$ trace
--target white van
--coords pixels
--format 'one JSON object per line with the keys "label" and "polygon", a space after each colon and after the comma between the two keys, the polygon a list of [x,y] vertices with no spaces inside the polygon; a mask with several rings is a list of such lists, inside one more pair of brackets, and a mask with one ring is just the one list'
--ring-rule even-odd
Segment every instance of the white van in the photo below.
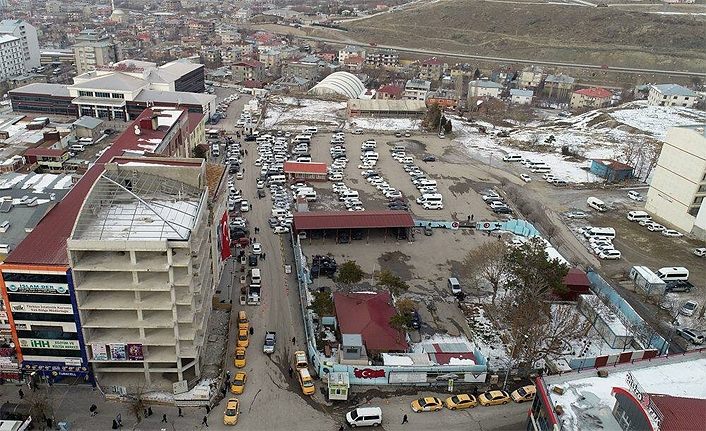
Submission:
{"label": "white van", "polygon": [[306,135],[297,135],[292,139],[292,143],[310,143],[311,139],[310,136]]}
{"label": "white van", "polygon": [[0,232],[3,233],[7,232],[10,226],[10,222],[6,220],[1,223],[0,224]]}
{"label": "white van", "polygon": [[305,197],[304,198],[309,202],[316,201],[317,197],[317,195],[315,191],[311,190],[312,191],[298,191],[297,196]]}
{"label": "white van", "polygon": [[378,407],[365,407],[363,408],[358,408],[346,414],[345,419],[347,424],[352,427],[369,426],[378,426],[382,424],[382,410]]}
{"label": "white van", "polygon": [[530,172],[537,173],[547,173],[551,172],[551,168],[548,166],[543,166],[540,165],[530,168]]}
{"label": "white van", "polygon": [[392,148],[391,152],[403,152],[406,150],[405,146],[401,145],[396,145]]}
{"label": "white van", "polygon": [[417,188],[424,187],[437,187],[437,183],[436,180],[430,180],[426,179],[420,181],[416,184]]}
{"label": "white van", "polygon": [[689,276],[689,270],[684,267],[665,267],[659,269],[656,273],[659,278],[665,281],[687,281]]}
{"label": "white van", "polygon": [[252,268],[254,269],[251,269],[251,284],[254,285],[260,285],[261,283],[261,274],[260,269],[256,268]]}
{"label": "white van", "polygon": [[424,194],[416,199],[417,204],[432,203],[442,203],[443,199],[442,195],[438,193],[433,193],[435,194]]}
{"label": "white van", "polygon": [[9,254],[11,249],[10,245],[8,244],[0,244],[0,254]]}
{"label": "white van", "polygon": [[627,215],[627,220],[632,221],[651,220],[650,216],[647,212],[643,211],[629,211]]}
{"label": "white van", "polygon": [[604,212],[608,209],[607,208],[606,204],[601,200],[595,197],[588,197],[587,200],[587,205],[592,208],[600,212]]}
{"label": "white van", "polygon": [[509,154],[503,157],[503,161],[508,162],[518,162],[522,160],[522,156],[521,156],[517,154]]}
{"label": "white van", "polygon": [[615,238],[616,233],[614,228],[608,227],[594,227],[584,232],[584,236],[587,238],[596,237],[604,237],[612,239]]}
{"label": "white van", "polygon": [[286,177],[283,175],[273,175],[268,178],[268,184],[284,184],[286,181]]}
{"label": "white van", "polygon": [[286,209],[280,208],[273,208],[271,211],[271,216],[276,218],[278,217],[282,217],[286,216],[288,212]]}
{"label": "white van", "polygon": [[343,201],[347,199],[359,199],[359,192],[355,190],[347,190],[342,192],[339,196],[339,201]]}
{"label": "white van", "polygon": [[304,129],[304,133],[315,134],[318,132],[318,128],[316,127],[308,127]]}
{"label": "white van", "polygon": [[69,148],[70,151],[75,152],[81,152],[85,151],[85,146],[80,144],[72,144]]}

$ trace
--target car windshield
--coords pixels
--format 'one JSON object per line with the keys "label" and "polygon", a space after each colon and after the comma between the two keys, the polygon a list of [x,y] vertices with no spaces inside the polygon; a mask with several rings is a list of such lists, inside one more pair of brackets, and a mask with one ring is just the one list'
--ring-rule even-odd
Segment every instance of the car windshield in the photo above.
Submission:
{"label": "car windshield", "polygon": [[236,409],[231,408],[227,409],[225,413],[226,413],[227,416],[235,416],[237,413],[237,409]]}
{"label": "car windshield", "polygon": [[460,400],[458,396],[453,396],[451,399],[453,403],[457,404],[460,403]]}
{"label": "car windshield", "polygon": [[684,308],[690,310],[694,310],[696,307],[696,303],[691,302],[687,302],[684,306]]}
{"label": "car windshield", "polygon": [[233,382],[234,385],[242,385],[244,383],[244,379],[242,378],[235,378]]}
{"label": "car windshield", "polygon": [[357,410],[355,410],[350,412],[351,418],[354,422],[359,416]]}
{"label": "car windshield", "polygon": [[313,386],[313,382],[308,380],[306,381],[304,381],[303,384],[304,387],[311,387]]}
{"label": "car windshield", "polygon": [[244,359],[245,357],[245,355],[243,354],[236,354],[236,358],[239,359]]}
{"label": "car windshield", "polygon": [[518,392],[519,395],[523,397],[527,395],[527,393],[523,387],[522,387],[520,388],[519,388],[517,392]]}

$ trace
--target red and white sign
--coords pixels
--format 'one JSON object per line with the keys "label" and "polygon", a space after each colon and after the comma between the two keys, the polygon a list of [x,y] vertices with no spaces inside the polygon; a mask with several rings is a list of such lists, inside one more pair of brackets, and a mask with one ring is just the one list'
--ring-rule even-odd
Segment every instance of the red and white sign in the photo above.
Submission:
{"label": "red and white sign", "polygon": [[230,233],[228,221],[228,213],[229,212],[225,211],[222,216],[219,227],[220,229],[218,240],[219,249],[221,257],[221,260],[225,261],[227,259],[231,256]]}
{"label": "red and white sign", "polygon": [[452,230],[456,230],[459,229],[459,222],[455,222],[457,221],[453,222],[452,221],[451,228]]}
{"label": "red and white sign", "polygon": [[378,370],[367,368],[363,369],[355,368],[354,373],[355,377],[365,379],[381,378],[385,377],[385,370],[383,369]]}

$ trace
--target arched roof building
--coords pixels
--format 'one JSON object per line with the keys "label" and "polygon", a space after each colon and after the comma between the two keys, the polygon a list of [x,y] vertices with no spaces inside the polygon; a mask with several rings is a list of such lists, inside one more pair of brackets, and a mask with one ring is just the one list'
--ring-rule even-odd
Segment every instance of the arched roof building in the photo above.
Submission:
{"label": "arched roof building", "polygon": [[365,92],[365,86],[356,76],[348,72],[339,71],[331,74],[326,77],[312,88],[311,87],[310,93],[315,95],[338,94],[346,97],[350,99],[355,99]]}

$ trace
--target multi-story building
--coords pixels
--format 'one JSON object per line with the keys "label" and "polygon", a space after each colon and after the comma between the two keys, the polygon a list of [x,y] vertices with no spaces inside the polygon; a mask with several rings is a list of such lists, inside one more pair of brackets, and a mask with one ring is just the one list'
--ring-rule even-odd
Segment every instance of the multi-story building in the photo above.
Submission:
{"label": "multi-story building", "polygon": [[258,60],[263,64],[265,68],[269,69],[270,71],[274,71],[278,70],[281,62],[281,52],[277,49],[266,49],[259,52]]}
{"label": "multi-story building", "polygon": [[403,100],[420,100],[424,101],[431,88],[431,82],[426,80],[416,79],[411,79],[406,82],[403,95]]}
{"label": "multi-story building", "polygon": [[256,60],[246,60],[234,64],[232,67],[234,81],[241,83],[248,80],[255,81],[263,81],[265,69],[264,64]]}
{"label": "multi-story building", "polygon": [[560,101],[567,101],[570,99],[575,83],[575,78],[569,76],[567,75],[560,74],[556,75],[549,75],[545,78],[543,92],[547,99]]}
{"label": "multi-story building", "polygon": [[318,81],[321,76],[330,69],[328,63],[314,55],[310,55],[295,61],[285,63],[282,68],[282,76],[289,78],[292,77],[297,77],[309,81]]}
{"label": "multi-story building", "polygon": [[570,104],[570,109],[585,109],[589,108],[594,109],[605,107],[610,105],[613,95],[610,91],[603,88],[595,87],[597,88],[587,88],[579,90],[573,92],[571,97]]}
{"label": "multi-story building", "polygon": [[487,79],[471,80],[468,85],[468,106],[472,105],[472,100],[479,98],[487,98],[491,97],[495,98],[499,98],[503,87],[502,85]]}
{"label": "multi-story building", "polygon": [[444,109],[453,109],[457,108],[460,100],[458,94],[454,89],[448,88],[438,88],[438,89],[428,94],[426,101],[429,106],[435,104]]}
{"label": "multi-story building", "polygon": [[347,58],[352,56],[356,56],[360,57],[364,59],[366,58],[366,50],[362,48],[354,46],[348,45],[338,51],[338,62],[343,64]]}
{"label": "multi-story building", "polygon": [[0,81],[4,81],[11,77],[24,74],[25,70],[25,65],[21,39],[17,37],[6,34],[0,34]]}
{"label": "multi-story building", "polygon": [[515,89],[510,89],[510,103],[517,105],[528,105],[532,103],[533,95],[533,90]]}
{"label": "multi-story building", "polygon": [[107,66],[118,60],[116,46],[112,39],[104,30],[92,29],[84,29],[76,38],[76,42],[73,46],[76,67],[79,74],[96,69],[101,66]]}
{"label": "multi-story building", "polygon": [[537,89],[541,84],[543,80],[545,75],[543,70],[541,67],[533,66],[527,66],[520,72],[517,80],[517,84],[518,88],[523,89]]}
{"label": "multi-story building", "polygon": [[646,209],[657,217],[680,230],[694,235],[702,240],[706,240],[706,206],[704,202],[706,198],[706,128],[702,125],[676,127],[669,129],[656,166],[647,196]]}
{"label": "multi-story building", "polygon": [[649,91],[647,100],[649,105],[660,106],[677,106],[691,108],[697,104],[699,99],[697,93],[677,84],[661,84],[657,85],[652,85]]}
{"label": "multi-story building", "polygon": [[399,66],[399,55],[397,51],[390,49],[379,49],[368,52],[365,58],[365,64],[372,67],[393,68]]}
{"label": "multi-story building", "polygon": [[401,99],[403,94],[404,90],[401,86],[391,84],[387,84],[382,86],[377,90],[375,95],[375,99],[388,100],[396,100]]}
{"label": "multi-story building", "polygon": [[0,22],[0,34],[10,35],[20,39],[23,56],[25,71],[29,71],[33,68],[40,67],[40,53],[36,28],[26,21],[5,19]]}
{"label": "multi-story building", "polygon": [[423,80],[438,81],[441,77],[445,68],[444,62],[435,57],[433,57],[423,60],[420,64],[420,69],[419,78]]}

